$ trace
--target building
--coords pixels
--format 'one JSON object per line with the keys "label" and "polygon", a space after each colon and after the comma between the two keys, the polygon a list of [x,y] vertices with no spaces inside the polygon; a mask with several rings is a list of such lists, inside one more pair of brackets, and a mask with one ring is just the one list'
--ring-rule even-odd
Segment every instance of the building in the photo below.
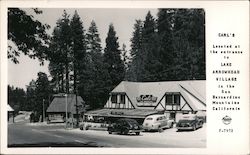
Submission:
{"label": "building", "polygon": [[[78,107],[78,113],[80,117],[83,112],[84,112],[84,103],[85,103],[81,97],[79,96],[78,95],[76,99],[76,94],[67,94],[67,96],[63,94],[56,94],[58,95],[54,95],[54,97],[51,103],[47,109],[46,112],[47,112],[48,120],[49,121],[51,122],[56,121],[65,121],[66,115],[66,110],[67,112],[67,117],[69,118],[73,116],[75,119],[77,114],[76,109],[76,102]],[[76,101],[77,100],[77,103]]]}
{"label": "building", "polygon": [[14,119],[15,113],[14,115],[14,110],[8,103],[7,105],[8,117],[8,121],[9,123],[9,118],[12,117],[12,121],[14,124]]}
{"label": "building", "polygon": [[191,80],[189,81],[178,81],[156,82],[133,82],[123,81],[117,86],[113,89],[108,100],[103,109],[88,111],[85,115],[96,117],[116,118],[123,117],[135,118],[141,122],[146,116],[158,113],[165,113],[172,119],[178,121],[181,115],[187,113],[196,113],[201,116],[205,117],[206,113],[206,100],[205,80]]}

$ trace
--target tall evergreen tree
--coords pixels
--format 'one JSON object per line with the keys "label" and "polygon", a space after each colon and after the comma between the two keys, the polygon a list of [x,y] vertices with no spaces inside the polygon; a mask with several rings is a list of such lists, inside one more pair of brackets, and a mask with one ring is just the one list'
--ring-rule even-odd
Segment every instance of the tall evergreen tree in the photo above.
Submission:
{"label": "tall evergreen tree", "polygon": [[83,77],[84,89],[83,96],[87,103],[90,103],[91,108],[101,108],[106,101],[108,93],[105,86],[105,81],[107,81],[107,70],[105,70],[103,59],[103,55],[101,45],[101,40],[99,36],[98,29],[95,22],[93,21],[92,21],[88,30],[87,35],[87,52],[86,61],[87,65],[85,71],[84,70],[85,73]]}
{"label": "tall evergreen tree", "polygon": [[73,74],[74,84],[74,91],[76,94],[77,90],[77,86],[79,82],[79,77],[81,73],[82,75],[82,70],[86,69],[85,68],[85,64],[86,46],[86,39],[82,22],[76,10],[75,12],[72,19],[70,23],[71,31],[71,48],[72,50],[71,61],[73,64],[73,68],[74,76]]}
{"label": "tall evergreen tree", "polygon": [[[73,90],[74,94],[78,95],[78,86],[80,74],[84,73],[81,71],[85,69],[85,63],[86,47],[86,42],[83,25],[77,12],[76,10],[70,22],[71,34],[71,50],[72,50],[70,58],[72,60],[70,60],[73,66],[72,65],[73,74],[72,79],[73,77]],[[79,120],[78,105],[76,105],[77,122],[76,126],[78,126]],[[77,97],[76,95],[76,99],[77,101]]]}
{"label": "tall evergreen tree", "polygon": [[63,52],[65,59],[65,72],[66,88],[66,92],[68,95],[69,91],[69,71],[69,62],[70,64],[69,55],[70,55],[71,35],[70,21],[69,16],[65,10],[64,9],[63,17],[61,21],[59,26],[61,31],[60,35],[61,35],[62,42],[61,47],[62,48],[61,51]]}
{"label": "tall evergreen tree", "polygon": [[175,19],[175,23],[173,31],[173,38],[174,40],[173,45],[173,49],[176,54],[173,65],[177,68],[175,70],[177,80],[187,79],[185,80],[198,79],[205,79],[205,48],[204,44],[205,40],[205,30],[204,23],[205,25],[204,15],[204,11],[201,9],[178,9],[174,15]]}
{"label": "tall evergreen tree", "polygon": [[[191,56],[192,61],[191,68],[192,72],[191,73],[192,75],[190,79],[206,79],[206,74],[205,61],[206,63],[205,56],[205,13],[203,9],[191,9],[191,17],[192,15],[190,26],[190,37],[192,37],[188,40],[191,40],[193,45],[193,50],[191,50],[195,53]],[[197,59],[192,59],[195,58]]]}
{"label": "tall evergreen tree", "polygon": [[131,38],[131,53],[132,61],[129,65],[129,79],[135,81],[161,81],[180,80],[201,79],[205,79],[205,48],[204,44],[205,32],[205,26],[204,10],[200,9],[159,9],[156,22],[150,13],[148,12],[142,27],[139,21],[135,24],[132,40]]}
{"label": "tall evergreen tree", "polygon": [[36,100],[36,94],[35,90],[36,86],[35,84],[35,80],[32,79],[32,80],[27,87],[26,96],[27,94],[26,99],[27,110],[32,111],[36,111],[34,110],[36,105],[35,106]]}
{"label": "tall evergreen tree", "polygon": [[173,60],[175,57],[173,47],[173,33],[174,17],[175,9],[159,9],[157,16],[158,16],[157,25],[159,45],[159,59],[162,65],[162,69],[160,73],[159,80],[167,81],[168,80],[175,80],[175,76],[173,75],[175,70],[173,63],[174,63]]}
{"label": "tall evergreen tree", "polygon": [[158,76],[160,69],[161,71],[161,65],[159,61],[158,46],[158,40],[156,30],[156,25],[154,17],[151,15],[150,11],[149,11],[146,16],[144,23],[144,25],[142,31],[142,50],[141,57],[140,57],[143,61],[143,71],[141,75],[141,78],[139,78],[139,81],[156,81],[160,78]]}
{"label": "tall evergreen tree", "polygon": [[[45,112],[48,107],[50,102],[49,99],[51,95],[52,91],[50,85],[47,74],[42,72],[37,73],[38,77],[36,81],[36,87],[35,92],[36,100],[34,109],[37,113],[39,115],[43,116],[43,109]],[[43,120],[45,119],[43,118],[42,118]],[[44,103],[44,108],[43,106]]]}
{"label": "tall evergreen tree", "polygon": [[92,20],[89,28],[87,34],[87,40],[88,44],[87,46],[88,52],[93,54],[96,55],[101,55],[102,48],[101,47],[101,41],[98,31],[95,21]]}
{"label": "tall evergreen tree", "polygon": [[62,16],[62,19],[57,20],[57,25],[54,29],[52,39],[49,47],[50,51],[49,57],[50,63],[49,67],[52,74],[54,80],[59,80],[60,82],[60,87],[59,91],[69,93],[70,88],[69,81],[70,64],[72,64],[70,59],[68,58],[72,55],[71,44],[71,34],[70,21],[69,16],[65,10]]}
{"label": "tall evergreen tree", "polygon": [[107,70],[108,70],[111,81],[110,90],[114,88],[114,86],[118,85],[124,78],[124,65],[121,59],[119,47],[118,38],[116,35],[113,24],[110,24],[108,34],[106,40],[106,46],[104,50],[104,61],[106,64]]}
{"label": "tall evergreen tree", "polygon": [[130,52],[131,56],[131,62],[129,63],[128,76],[128,80],[133,81],[138,81],[138,75],[140,75],[142,70],[142,61],[141,57],[142,53],[142,34],[143,22],[140,20],[136,20],[136,23],[134,25],[134,31],[132,35],[131,42],[131,48]]}

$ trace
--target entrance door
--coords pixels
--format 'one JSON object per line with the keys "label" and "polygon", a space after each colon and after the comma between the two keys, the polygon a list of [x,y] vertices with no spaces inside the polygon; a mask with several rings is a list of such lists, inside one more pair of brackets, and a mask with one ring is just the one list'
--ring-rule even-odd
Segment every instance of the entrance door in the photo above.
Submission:
{"label": "entrance door", "polygon": [[170,114],[170,119],[174,119],[172,120],[176,121],[176,113],[172,112]]}

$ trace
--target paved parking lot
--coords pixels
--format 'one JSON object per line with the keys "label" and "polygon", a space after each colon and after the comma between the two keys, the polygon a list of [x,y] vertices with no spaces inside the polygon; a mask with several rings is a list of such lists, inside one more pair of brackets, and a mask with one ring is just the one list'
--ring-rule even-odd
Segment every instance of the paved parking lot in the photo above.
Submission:
{"label": "paved parking lot", "polygon": [[[176,128],[166,129],[161,132],[142,132],[138,137],[134,134],[127,135],[123,135],[112,133],[114,134],[108,134],[108,132],[106,131],[87,130],[83,130],[75,129],[67,131],[68,132],[77,133],[91,136],[99,136],[104,138],[115,139],[119,142],[119,140],[129,140],[130,142],[135,141],[142,144],[148,142],[152,143],[154,144],[150,147],[164,147],[164,146],[168,147],[172,147],[176,148],[181,147],[179,148],[188,147],[195,147],[199,148],[206,147],[206,124],[204,124],[202,128],[198,129],[195,131],[182,131],[178,132]],[[135,147],[140,144],[134,143]]]}
{"label": "paved parking lot", "polygon": [[74,147],[108,147],[123,148],[127,147],[136,148],[134,147],[143,148],[202,148],[206,147],[206,124],[201,128],[195,131],[176,132],[176,128],[166,129],[162,133],[156,132],[143,132],[138,136],[134,134],[128,135],[110,134],[106,131],[87,130],[83,130],[77,129],[66,130],[64,124],[53,125],[51,124],[47,125],[47,124],[14,123],[8,125],[8,146],[11,147],[21,146],[25,145],[26,147],[33,146],[51,147],[55,146]]}

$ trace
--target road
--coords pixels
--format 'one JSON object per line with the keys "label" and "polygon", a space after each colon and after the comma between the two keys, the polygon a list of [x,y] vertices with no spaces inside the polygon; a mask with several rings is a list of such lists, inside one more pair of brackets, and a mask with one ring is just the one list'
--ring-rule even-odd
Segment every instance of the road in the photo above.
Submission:
{"label": "road", "polygon": [[202,128],[195,131],[176,132],[176,128],[167,129],[160,133],[158,132],[142,132],[139,136],[135,135],[121,135],[115,134],[109,135],[107,131],[86,130],[84,131],[77,129],[66,130],[63,124],[54,125],[48,125],[44,124],[40,125],[33,125],[29,123],[16,123],[12,124],[8,124],[8,147],[30,147],[34,146],[47,147],[108,147],[125,148],[123,147],[153,148],[201,148],[206,147],[206,124]]}

